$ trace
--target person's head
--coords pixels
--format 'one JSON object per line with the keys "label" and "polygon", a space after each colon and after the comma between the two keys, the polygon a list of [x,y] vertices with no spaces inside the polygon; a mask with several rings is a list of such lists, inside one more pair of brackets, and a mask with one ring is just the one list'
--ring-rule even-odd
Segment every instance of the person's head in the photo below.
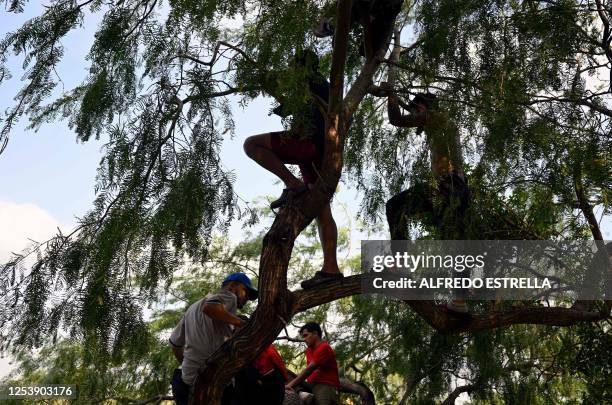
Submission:
{"label": "person's head", "polygon": [[319,58],[317,54],[313,51],[309,49],[303,50],[298,50],[293,58],[291,59],[290,64],[295,67],[305,68],[310,72],[318,72],[319,66]]}
{"label": "person's head", "polygon": [[247,300],[254,300],[258,298],[258,291],[252,287],[251,281],[247,275],[243,273],[237,272],[228,275],[223,281],[222,288],[235,294],[237,298],[237,304],[240,309],[246,304]]}
{"label": "person's head", "polygon": [[432,110],[436,108],[437,100],[436,95],[429,93],[422,93],[416,94],[414,98],[410,101],[410,108],[411,112],[424,112]]}
{"label": "person's head", "polygon": [[302,326],[299,330],[300,335],[308,347],[313,347],[317,345],[321,341],[322,337],[322,332],[321,328],[319,324],[315,322],[309,322]]}

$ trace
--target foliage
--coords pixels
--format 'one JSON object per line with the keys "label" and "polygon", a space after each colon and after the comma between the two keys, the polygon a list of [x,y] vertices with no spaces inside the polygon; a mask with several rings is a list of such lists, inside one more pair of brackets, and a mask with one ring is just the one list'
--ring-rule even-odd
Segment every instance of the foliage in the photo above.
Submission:
{"label": "foliage", "polygon": [[[422,404],[440,403],[461,382],[476,385],[471,396],[473,403],[557,403],[569,398],[594,403],[604,403],[612,393],[608,384],[610,372],[610,325],[604,323],[567,328],[545,328],[529,325],[459,336],[438,334],[402,302],[361,295],[327,304],[298,315],[276,345],[289,368],[297,372],[305,366],[304,346],[291,340],[297,338],[297,327],[309,320],[321,322],[327,339],[334,348],[341,371],[347,378],[363,382],[375,392],[379,404],[398,404],[403,398],[407,403]],[[263,235],[254,235],[232,246],[225,238],[214,238],[205,266],[188,266],[175,280],[167,293],[156,296],[146,326],[150,340],[129,343],[129,348],[121,357],[105,358],[98,353],[94,344],[64,335],[55,341],[45,340],[38,351],[18,351],[16,374],[5,381],[13,385],[62,383],[78,385],[78,403],[128,403],[169,394],[169,382],[176,363],[166,339],[188,306],[209,292],[216,290],[225,274],[232,271],[255,272]],[[312,253],[317,242],[312,234],[297,246],[298,254],[293,257],[289,275],[290,284],[301,279],[304,264],[322,259]],[[350,257],[343,265],[358,271],[359,257]],[[243,312],[249,313],[253,308],[246,307]],[[349,247],[343,244],[341,252]]]}
{"label": "foliage", "polygon": [[[239,205],[232,188],[234,176],[220,165],[219,150],[224,137],[231,136],[234,126],[227,96],[238,93],[245,104],[264,92],[282,99],[293,111],[304,104],[303,71],[290,68],[288,61],[299,49],[316,48],[321,55],[322,73],[329,74],[332,41],[316,41],[310,30],[332,1],[152,0],[100,1],[55,0],[40,15],[0,40],[0,85],[10,79],[9,59],[23,56],[23,86],[1,120],[0,149],[5,147],[17,120],[28,117],[32,129],[63,118],[83,143],[96,137],[106,141],[95,187],[97,193],[91,210],[80,219],[78,228],[68,235],[61,234],[14,257],[0,269],[0,350],[21,353],[27,379],[41,378],[33,364],[41,364],[51,376],[65,366],[88,388],[92,363],[105,365],[89,391],[94,398],[127,398],[159,392],[169,370],[168,353],[161,348],[160,333],[176,320],[177,310],[158,313],[148,320],[144,310],[175,290],[189,303],[217,282],[209,264],[221,257],[220,271],[253,262],[259,253],[261,235],[226,252],[212,236],[240,218],[254,224],[261,212]],[[405,98],[424,89],[437,92],[443,108],[460,129],[465,152],[465,168],[473,195],[471,236],[482,239],[586,239],[596,235],[593,207],[610,215],[612,182],[611,170],[610,9],[600,1],[423,0],[406,3],[397,21],[407,22],[403,38],[411,38],[399,60],[399,94]],[[602,365],[608,351],[591,351],[590,346],[609,347],[609,324],[603,323],[563,329],[523,327],[456,337],[435,335],[417,315],[396,303],[356,298],[322,306],[296,318],[296,323],[311,317],[338,325],[330,330],[343,363],[374,387],[380,399],[392,403],[403,396],[414,403],[429,403],[444,396],[457,382],[470,381],[476,402],[547,402],[572,397],[595,402],[609,399],[609,369]],[[362,194],[361,214],[368,226],[380,226],[385,199],[407,185],[428,176],[427,144],[411,130],[387,126],[384,104],[368,95],[353,118],[344,150],[344,175]],[[56,70],[66,51],[61,40],[79,29],[88,14],[99,15],[100,23],[89,50],[87,77],[75,88],[59,92]],[[353,83],[360,69],[359,28],[352,27],[345,83]],[[316,243],[295,248],[293,261],[300,262],[299,279],[312,272]],[[188,260],[200,265],[187,284],[177,272]],[[415,238],[436,237],[436,228],[413,228]],[[4,1],[8,12],[22,12],[25,0]],[[598,359],[573,365],[569,359],[572,354]],[[54,344],[63,355],[40,360]],[[139,383],[127,382],[128,373],[142,373]],[[238,28],[227,29],[227,20],[238,22]],[[42,348],[32,356],[22,354],[35,347]],[[305,237],[315,237],[311,227]]]}

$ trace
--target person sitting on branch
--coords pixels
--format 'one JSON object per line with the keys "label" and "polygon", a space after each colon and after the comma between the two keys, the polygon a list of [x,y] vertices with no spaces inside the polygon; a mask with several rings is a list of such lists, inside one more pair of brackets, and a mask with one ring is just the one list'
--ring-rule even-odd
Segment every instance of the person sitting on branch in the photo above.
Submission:
{"label": "person sitting on branch", "polygon": [[338,368],[334,351],[328,343],[322,339],[322,331],[320,325],[315,322],[309,322],[300,328],[299,332],[307,346],[306,355],[307,363],[307,367],[303,370],[292,380],[285,386],[289,390],[293,390],[299,385],[305,385],[314,396],[316,405],[335,405],[338,400],[338,393],[340,386]]}
{"label": "person sitting on branch", "polygon": [[[275,98],[280,99],[281,104],[272,111],[282,117],[293,115],[290,130],[267,133],[248,137],[244,143],[245,153],[261,166],[279,177],[286,186],[279,198],[271,203],[271,209],[279,208],[303,194],[312,187],[318,178],[317,170],[320,166],[322,158],[326,124],[324,112],[329,101],[329,84],[319,71],[319,58],[313,51],[308,50],[297,53],[292,63],[293,68],[305,70],[308,89],[308,105],[295,113],[288,111],[288,106],[284,105],[282,96],[276,94],[276,89],[272,88],[267,89]],[[337,241],[337,227],[332,214],[330,202],[327,202],[316,219],[323,251],[323,266],[312,279],[306,280],[301,284],[303,288],[310,288],[327,281],[338,279],[344,277],[338,268],[336,255]],[[286,164],[298,165],[303,180],[298,179],[287,169]]]}

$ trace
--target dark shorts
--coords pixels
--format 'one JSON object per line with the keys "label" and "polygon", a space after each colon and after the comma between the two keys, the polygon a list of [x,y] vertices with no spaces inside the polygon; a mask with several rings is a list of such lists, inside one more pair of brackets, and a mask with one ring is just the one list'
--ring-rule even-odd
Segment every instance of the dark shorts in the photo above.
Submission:
{"label": "dark shorts", "polygon": [[287,131],[279,131],[277,132],[271,132],[271,144],[272,150],[279,158],[284,163],[298,165],[305,184],[314,184],[318,177],[315,168],[319,167],[321,162],[322,154],[320,150],[312,140],[307,138],[302,138],[300,134],[294,133]]}
{"label": "dark shorts", "polygon": [[[189,398],[191,387],[184,382],[182,378],[182,369],[176,368],[173,373],[171,384],[171,388],[175,403],[178,405],[189,405]],[[224,391],[221,403],[224,405],[233,405],[242,404],[241,402],[234,399],[234,390],[232,386],[228,386]]]}
{"label": "dark shorts", "polygon": [[188,405],[189,400],[190,386],[184,383],[182,379],[182,370],[177,368],[176,368],[173,373],[171,384],[174,400],[177,405]]}
{"label": "dark shorts", "polygon": [[437,227],[441,233],[442,239],[465,239],[465,215],[469,205],[471,197],[468,185],[464,179],[455,173],[451,173],[440,177],[437,181],[437,190],[427,183],[417,183],[408,189],[392,197],[386,204],[386,213],[392,240],[404,240],[409,238],[408,232],[408,221],[413,220],[419,220],[425,224]]}

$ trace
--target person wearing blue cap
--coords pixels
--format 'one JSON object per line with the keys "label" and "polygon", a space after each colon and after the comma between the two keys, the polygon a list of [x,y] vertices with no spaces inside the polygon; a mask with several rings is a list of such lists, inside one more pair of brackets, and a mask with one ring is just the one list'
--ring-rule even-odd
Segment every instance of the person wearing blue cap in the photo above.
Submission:
{"label": "person wearing blue cap", "polygon": [[188,403],[190,388],[196,378],[198,371],[206,362],[207,358],[231,336],[234,329],[244,326],[245,321],[236,315],[237,309],[242,308],[248,300],[254,300],[258,298],[258,291],[252,286],[251,281],[246,274],[237,272],[228,275],[223,281],[220,292],[208,295],[191,305],[173,331],[169,339],[174,354],[181,367],[174,370],[173,378],[171,384],[175,402],[180,405]]}

